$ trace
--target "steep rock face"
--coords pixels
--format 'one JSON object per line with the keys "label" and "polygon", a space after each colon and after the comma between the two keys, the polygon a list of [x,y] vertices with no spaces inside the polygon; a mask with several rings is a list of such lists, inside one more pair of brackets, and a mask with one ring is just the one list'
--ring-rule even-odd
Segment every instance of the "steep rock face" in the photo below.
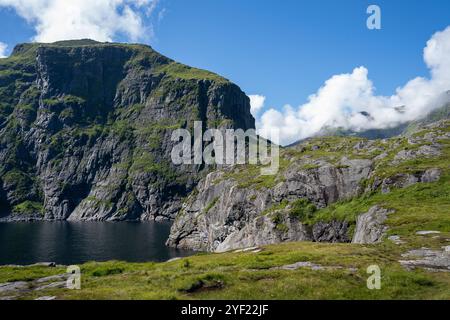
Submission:
{"label": "steep rock face", "polygon": [[46,219],[95,220],[129,220],[173,218],[181,206],[181,199],[187,195],[206,170],[204,166],[174,166],[169,158],[172,148],[171,134],[174,129],[181,128],[191,129],[194,121],[203,121],[204,129],[208,127],[254,129],[254,120],[250,113],[249,99],[237,86],[214,74],[179,64],[142,45],[104,44],[91,41],[67,41],[53,44],[26,44],[17,46],[10,58],[0,60],[0,201],[4,214],[12,210],[12,217],[28,217],[37,213]]}
{"label": "steep rock face", "polygon": [[387,230],[387,225],[386,227],[385,222],[389,214],[393,212],[378,206],[373,206],[375,207],[370,208],[368,212],[361,215],[357,218],[356,227],[355,233],[352,240],[352,243],[365,244],[369,244],[379,242],[381,241]]}
{"label": "steep rock face", "polygon": [[312,240],[320,242],[348,242],[347,232],[348,224],[344,222],[333,221],[329,222],[320,222],[311,226],[304,226],[296,216],[289,214],[290,206],[285,204],[300,199],[307,199],[318,207],[324,207],[341,199],[348,199],[361,193],[362,189],[359,184],[361,180],[368,178],[373,163],[369,160],[358,159],[352,160],[342,158],[340,167],[323,163],[322,167],[306,170],[299,170],[298,166],[292,166],[284,172],[283,176],[279,183],[270,188],[255,189],[250,187],[242,188],[236,180],[232,178],[226,179],[226,173],[220,172],[210,173],[197,187],[197,191],[184,206],[174,224],[167,245],[198,250],[217,251],[224,251],[249,246],[269,244],[285,241],[291,241]]}
{"label": "steep rock face", "polygon": [[[368,206],[364,200],[378,194],[387,197],[396,189],[407,188],[419,183],[438,183],[449,164],[445,154],[449,137],[448,131],[450,123],[447,119],[426,126],[412,136],[401,136],[390,139],[376,140],[367,140],[356,137],[325,137],[309,139],[298,145],[283,149],[280,154],[280,170],[275,176],[262,176],[259,171],[260,167],[250,165],[227,168],[211,173],[198,184],[194,192],[188,197],[174,223],[167,244],[176,247],[219,252],[241,248],[291,241],[342,242],[370,243],[381,241],[387,229],[385,222],[389,211],[373,203]],[[443,151],[438,153],[420,153],[424,145],[431,145]],[[351,202],[357,199],[361,207],[353,207]],[[406,156],[401,162],[397,156],[399,153]]]}

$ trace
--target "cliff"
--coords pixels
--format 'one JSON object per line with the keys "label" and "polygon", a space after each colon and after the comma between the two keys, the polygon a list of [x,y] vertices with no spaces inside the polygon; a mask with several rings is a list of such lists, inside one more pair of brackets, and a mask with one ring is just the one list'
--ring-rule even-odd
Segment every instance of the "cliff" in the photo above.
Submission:
{"label": "cliff", "polygon": [[[448,215],[438,216],[434,213],[444,210],[449,203],[438,199],[438,194],[446,194],[449,177],[448,165],[450,133],[450,120],[441,120],[424,125],[410,134],[381,140],[368,140],[357,137],[322,137],[309,139],[300,144],[282,150],[278,175],[262,177],[258,166],[238,166],[213,172],[201,181],[194,192],[188,197],[172,227],[168,245],[181,248],[219,252],[248,247],[291,241],[337,242],[372,243],[381,241],[387,236],[389,217],[396,215],[390,206],[384,207],[396,193],[402,208],[415,201],[418,193],[423,205],[434,209],[425,219],[430,223],[449,226]],[[422,195],[420,190],[412,194],[401,190],[412,186],[434,183],[437,191],[436,197],[429,195]],[[412,210],[409,218],[401,218],[403,224],[420,226]]]}
{"label": "cliff", "polygon": [[190,192],[207,168],[203,166],[174,166],[169,159],[173,144],[170,138],[173,130],[179,128],[191,128],[196,120],[203,121],[205,127],[254,129],[254,120],[250,113],[249,99],[237,86],[216,74],[182,65],[158,53],[148,46],[97,42],[89,40],[80,40],[43,44],[38,43],[17,45],[9,59],[0,59],[0,215],[7,219],[136,220],[173,218],[181,205],[181,200]]}

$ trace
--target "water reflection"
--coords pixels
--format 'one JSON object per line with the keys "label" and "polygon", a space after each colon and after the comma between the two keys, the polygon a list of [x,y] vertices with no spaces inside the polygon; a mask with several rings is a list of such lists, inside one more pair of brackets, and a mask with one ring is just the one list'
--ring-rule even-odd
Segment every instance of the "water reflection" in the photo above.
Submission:
{"label": "water reflection", "polygon": [[164,261],[174,257],[185,256],[193,253],[192,252],[165,247],[165,242],[169,234],[170,224],[149,222],[143,223],[131,223],[123,222],[119,223],[99,222],[34,222],[32,223],[0,223],[0,264],[30,264],[38,262],[51,261],[60,264],[74,264],[93,261],[122,260],[132,262],[157,261]]}

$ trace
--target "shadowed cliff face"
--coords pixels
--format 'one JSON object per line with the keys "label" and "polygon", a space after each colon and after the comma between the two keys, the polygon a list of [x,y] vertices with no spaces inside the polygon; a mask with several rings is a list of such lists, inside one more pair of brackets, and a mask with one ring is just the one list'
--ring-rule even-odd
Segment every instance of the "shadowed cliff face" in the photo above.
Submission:
{"label": "shadowed cliff face", "polygon": [[87,41],[68,41],[51,44],[26,44],[17,46],[10,58],[0,60],[0,205],[3,214],[11,213],[10,218],[33,218],[84,220],[128,220],[173,218],[180,207],[181,199],[188,194],[207,169],[201,166],[174,166],[169,159],[173,144],[170,138],[173,130],[179,128],[192,128],[194,121],[201,120],[208,127],[254,129],[254,120],[250,113],[249,99],[237,86],[214,74],[179,64],[142,45],[105,44]]}

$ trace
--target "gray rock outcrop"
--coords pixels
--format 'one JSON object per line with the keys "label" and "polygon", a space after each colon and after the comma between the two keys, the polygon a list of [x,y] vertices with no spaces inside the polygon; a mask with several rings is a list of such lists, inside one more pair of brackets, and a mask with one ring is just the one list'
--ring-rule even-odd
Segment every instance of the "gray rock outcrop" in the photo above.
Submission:
{"label": "gray rock outcrop", "polygon": [[356,224],[356,228],[355,233],[352,240],[352,243],[363,244],[369,244],[378,242],[382,240],[386,233],[387,229],[385,222],[388,217],[393,211],[377,206],[373,206],[375,207],[370,208],[368,212],[358,216]]}
{"label": "gray rock outcrop", "polygon": [[339,221],[323,222],[316,223],[311,226],[304,225],[299,219],[289,214],[289,206],[276,210],[270,209],[285,201],[294,201],[298,199],[306,199],[318,207],[324,207],[339,200],[348,199],[359,194],[364,190],[359,183],[368,177],[371,171],[372,161],[362,159],[352,160],[342,158],[340,167],[325,163],[321,167],[305,170],[301,170],[295,165],[287,169],[282,180],[271,188],[263,188],[256,190],[250,187],[242,188],[235,180],[226,178],[226,172],[215,172],[210,174],[198,184],[196,192],[188,199],[174,223],[167,244],[174,247],[221,252],[246,247],[277,243],[285,241],[298,241],[309,240],[321,242],[349,242],[348,234],[348,223]]}
{"label": "gray rock outcrop", "polygon": [[417,268],[423,268],[430,271],[439,272],[450,272],[450,245],[442,248],[444,250],[434,250],[427,248],[423,248],[410,251],[402,255],[402,257],[409,260],[399,260],[400,264],[409,270]]}
{"label": "gray rock outcrop", "polygon": [[[370,197],[374,193],[390,193],[396,189],[407,188],[418,183],[435,183],[441,179],[443,169],[438,166],[413,170],[409,167],[393,164],[401,158],[394,159],[400,152],[402,160],[428,161],[430,157],[442,157],[441,152],[431,152],[442,149],[440,143],[449,122],[442,121],[437,124],[430,124],[423,128],[426,133],[374,141],[349,138],[329,138],[305,140],[284,150],[281,162],[283,166],[275,177],[265,178],[252,168],[244,167],[243,169],[227,168],[211,173],[199,183],[195,191],[188,197],[174,223],[167,244],[170,246],[189,249],[221,252],[246,247],[290,241],[375,243],[382,240],[387,231],[386,218],[392,211],[375,205],[355,220],[352,215],[341,211],[336,217],[332,209],[324,215],[315,216],[315,210],[326,208],[335,203],[364,196]],[[354,234],[350,236],[350,230],[355,230]],[[429,144],[432,148],[422,148]],[[352,221],[345,221],[347,216]],[[407,152],[401,153],[403,147]],[[341,214],[343,218],[335,218]]]}

